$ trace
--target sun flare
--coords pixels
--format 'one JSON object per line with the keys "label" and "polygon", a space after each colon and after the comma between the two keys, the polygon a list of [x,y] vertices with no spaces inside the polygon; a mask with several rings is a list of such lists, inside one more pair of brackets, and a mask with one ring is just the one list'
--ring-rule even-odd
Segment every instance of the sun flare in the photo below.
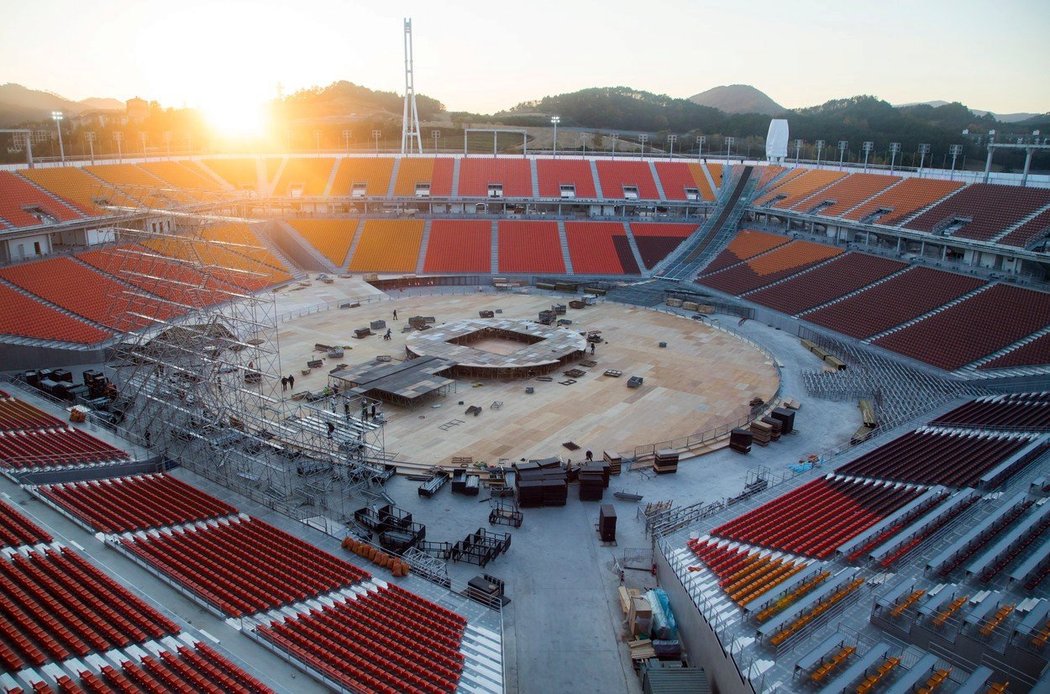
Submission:
{"label": "sun flare", "polygon": [[218,135],[228,138],[248,139],[261,137],[265,134],[267,123],[266,110],[262,103],[226,96],[210,100],[200,108],[207,123]]}

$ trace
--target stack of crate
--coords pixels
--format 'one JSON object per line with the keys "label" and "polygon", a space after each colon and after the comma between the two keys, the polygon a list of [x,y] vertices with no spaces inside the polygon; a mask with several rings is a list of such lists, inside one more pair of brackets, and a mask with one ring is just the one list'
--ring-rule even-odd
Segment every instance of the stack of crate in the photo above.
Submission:
{"label": "stack of crate", "polygon": [[653,463],[653,469],[658,474],[667,474],[676,472],[679,458],[679,454],[671,450],[665,449],[657,451]]}

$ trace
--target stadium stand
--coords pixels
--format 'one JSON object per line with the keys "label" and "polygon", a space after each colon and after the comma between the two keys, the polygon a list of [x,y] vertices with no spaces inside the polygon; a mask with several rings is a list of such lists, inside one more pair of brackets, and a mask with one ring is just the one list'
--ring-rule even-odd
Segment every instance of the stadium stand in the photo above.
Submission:
{"label": "stadium stand", "polygon": [[[459,616],[393,585],[357,591],[353,597],[339,599],[330,605],[275,620],[256,629],[259,635],[335,681],[355,690],[363,686],[372,691],[394,692],[407,691],[436,693],[457,691],[464,659],[459,649],[466,622]],[[402,627],[407,619],[413,626],[410,632]]]}
{"label": "stadium stand", "polygon": [[655,167],[667,200],[679,200],[698,199],[714,202],[715,196],[698,163],[690,162],[667,162],[657,161]]}
{"label": "stadium stand", "polygon": [[401,197],[450,197],[452,192],[454,165],[454,160],[450,158],[402,158],[399,167],[395,184],[394,195]]}
{"label": "stadium stand", "polygon": [[557,199],[567,196],[562,193],[562,186],[572,186],[573,191],[572,197],[590,199],[597,198],[597,194],[590,162],[586,160],[574,159],[537,159],[536,164],[540,197]]}
{"label": "stadium stand", "polygon": [[979,240],[991,240],[1026,217],[1050,204],[1050,190],[1004,185],[976,183],[968,186],[956,194],[932,207],[904,224],[905,228],[939,234],[950,234],[957,237]]}
{"label": "stadium stand", "polygon": [[5,501],[0,500],[0,549],[8,547],[17,547],[25,545],[35,545],[43,543],[51,543],[53,538],[14,507]]}
{"label": "stadium stand", "polygon": [[1035,331],[1045,328],[1050,322],[1050,295],[1009,285],[998,284],[906,327],[896,330],[874,340],[874,344],[950,371],[960,368],[982,357],[1004,348]]}
{"label": "stadium stand", "polygon": [[995,369],[1016,368],[1028,366],[1038,366],[1050,364],[1050,333],[1046,333],[1012,350],[978,366],[978,369]]}
{"label": "stadium stand", "polygon": [[[115,304],[131,308],[141,306],[149,310],[149,314],[159,319],[168,319],[180,313],[170,306],[132,297],[128,289],[123,285],[67,257],[57,257],[16,265],[0,269],[0,277],[68,311],[115,330],[139,329],[153,324],[147,318],[120,310],[114,310]],[[84,287],[91,287],[93,291],[84,291]]]}
{"label": "stadium stand", "polygon": [[628,199],[659,200],[660,196],[647,161],[620,161],[598,160],[596,164],[601,187],[604,197],[609,200]]}
{"label": "stadium stand", "polygon": [[731,547],[725,542],[709,538],[693,538],[688,543],[689,549],[719,577],[719,585],[731,600],[743,607],[760,595],[782,584],[805,568],[805,563],[781,558],[773,559],[764,553],[743,546]]}
{"label": "stadium stand", "polygon": [[290,279],[289,274],[258,262],[230,247],[222,247],[201,242],[193,239],[168,237],[147,239],[141,244],[158,253],[174,259],[180,259],[202,267],[212,268],[221,277],[220,281],[248,291],[256,291]]}
{"label": "stadium stand", "polygon": [[841,172],[822,169],[808,169],[802,174],[784,182],[768,193],[756,199],[754,204],[759,207],[770,206],[785,209],[789,209],[806,198],[826,188],[846,175]]}
{"label": "stadium stand", "polygon": [[0,432],[5,432],[46,429],[65,426],[63,422],[55,417],[26,402],[19,400],[0,390]]}
{"label": "stadium stand", "polygon": [[99,216],[112,214],[100,206],[107,203],[120,204],[128,201],[124,196],[116,195],[112,186],[76,167],[60,167],[56,168],[38,168],[23,170],[18,173],[54,194],[74,204],[84,213],[90,216]]}
{"label": "stadium stand", "polygon": [[0,662],[10,671],[109,650],[180,632],[179,627],[71,550],[50,548],[43,551],[34,550],[0,556],[0,601],[4,608],[0,613],[0,634],[8,645],[0,650]]}
{"label": "stadium stand", "polygon": [[101,665],[96,672],[86,669],[79,672],[81,689],[71,688],[79,686],[72,678],[64,675],[56,679],[61,692],[77,692],[86,691],[101,694],[116,692],[135,694],[141,691],[157,694],[170,691],[187,692],[227,692],[241,694],[271,694],[272,690],[239,668],[219,653],[198,640],[192,647],[182,644],[175,646],[173,650],[150,648],[154,654],[147,655],[141,652],[134,657],[115,652],[110,659],[119,663],[120,669],[108,664]]}
{"label": "stadium stand", "polygon": [[860,253],[850,252],[834,258],[831,262],[799,275],[747,295],[748,299],[791,315],[795,315],[859,289],[908,267],[906,263]]}
{"label": "stadium stand", "polygon": [[63,222],[82,218],[81,214],[71,206],[44,192],[15,174],[5,171],[0,171],[0,217],[14,227],[26,227],[55,222]]}
{"label": "stadium stand", "polygon": [[842,215],[846,219],[891,226],[898,224],[914,213],[932,205],[946,196],[963,187],[963,183],[955,181],[911,177],[877,195],[873,198]]}
{"label": "stadium stand", "polygon": [[958,432],[939,430],[919,430],[905,434],[837,469],[837,474],[929,485],[939,484],[948,487],[961,487],[972,486],[988,471],[1016,452],[1030,440],[1027,436],[1014,434],[991,435],[985,432]]}
{"label": "stadium stand", "polygon": [[[334,158],[324,157],[318,158],[288,157],[278,179],[275,183],[273,189],[273,195],[293,197],[320,196],[324,194],[336,162]],[[336,190],[333,185],[333,196]],[[341,164],[348,160],[342,159]]]}
{"label": "stadium stand", "polygon": [[0,467],[16,470],[29,470],[102,464],[124,461],[130,459],[129,454],[80,430],[63,426],[55,428],[9,432],[0,432]]}
{"label": "stadium stand", "polygon": [[636,275],[640,272],[632,252],[622,223],[610,222],[565,222],[565,230],[574,274],[623,274]]}
{"label": "stadium stand", "polygon": [[492,223],[487,220],[432,220],[424,265],[424,273],[487,273],[491,271],[492,242]]}
{"label": "stadium stand", "polygon": [[184,524],[237,513],[233,507],[192,487],[169,475],[155,474],[41,486],[36,489],[40,494],[96,531],[114,533]]}
{"label": "stadium stand", "polygon": [[303,219],[297,218],[286,221],[289,225],[319,252],[338,267],[342,266],[353,242],[359,221],[355,219]]}
{"label": "stadium stand", "polygon": [[1050,392],[1036,392],[986,396],[968,402],[930,421],[931,426],[942,426],[993,429],[1050,431]]}
{"label": "stadium stand", "polygon": [[902,180],[898,177],[879,174],[853,173],[837,181],[827,188],[811,195],[795,204],[793,208],[799,211],[832,217],[840,215]]}
{"label": "stadium stand", "polygon": [[[386,196],[389,187],[394,165],[394,159],[385,158],[343,158],[339,161],[330,193],[332,197],[351,196],[357,197],[364,196],[375,197]],[[401,164],[402,168],[410,160],[402,159]],[[406,194],[410,196],[414,194],[414,182],[413,191]]]}
{"label": "stadium stand", "polygon": [[684,240],[697,230],[697,224],[676,224],[644,223],[634,222],[630,226],[643,263],[647,269],[651,269],[677,248]]}
{"label": "stadium stand", "polygon": [[187,588],[207,603],[228,616],[239,617],[282,606],[357,583],[369,576],[366,572],[264,522],[244,516],[231,519],[221,519],[170,530],[154,530],[124,537],[120,544],[135,556]]}
{"label": "stadium stand", "polygon": [[805,320],[829,328],[858,339],[865,339],[912,320],[982,286],[984,282],[979,279],[919,266],[909,270],[856,294],[818,309],[805,315]]}
{"label": "stadium stand", "polygon": [[180,189],[174,188],[161,179],[135,164],[107,164],[83,167],[85,171],[110,184],[114,187],[125,192],[128,198],[150,207],[167,207],[173,204],[184,203],[193,201],[193,197]]}
{"label": "stadium stand", "polygon": [[789,242],[790,238],[770,233],[746,229],[740,229],[725,249],[704,268],[704,272],[708,274],[712,273],[753,257]]}
{"label": "stadium stand", "polygon": [[739,295],[771,284],[831,258],[842,253],[841,249],[805,241],[796,240],[754,257],[740,264],[713,273],[703,274],[697,281],[701,284],[732,294]]}
{"label": "stadium stand", "polygon": [[498,270],[503,273],[565,273],[565,267],[557,224],[553,222],[500,220],[498,224],[499,243],[498,254]]}
{"label": "stadium stand", "polygon": [[706,166],[716,186],[720,188],[723,184],[724,168],[721,163],[713,162],[706,162],[705,160],[704,166]]}
{"label": "stadium stand", "polygon": [[349,265],[350,271],[411,273],[415,271],[421,245],[424,227],[423,220],[383,219],[366,220],[357,246]]}
{"label": "stadium stand", "polygon": [[838,547],[921,494],[921,488],[895,483],[873,483],[828,476],[814,480],[712,530],[712,535],[747,543],[816,558],[826,558]]}
{"label": "stadium stand", "polygon": [[531,167],[528,160],[521,158],[485,158],[464,158],[460,160],[460,169],[458,195],[462,197],[497,197],[520,198],[533,197]]}
{"label": "stadium stand", "polygon": [[1050,231],[1050,210],[1044,210],[1031,219],[1015,228],[996,240],[997,243],[1022,248],[1030,248],[1046,238]]}
{"label": "stadium stand", "polygon": [[252,158],[225,158],[221,159],[208,159],[197,161],[198,165],[203,166],[226,181],[235,189],[255,191],[259,190],[259,182],[257,162]]}
{"label": "stadium stand", "polygon": [[796,168],[786,169],[785,167],[777,165],[768,165],[762,167],[755,190],[758,195],[765,193],[767,188],[776,177],[787,171],[782,180],[778,184],[783,182],[796,175],[800,175],[804,169]]}
{"label": "stadium stand", "polygon": [[0,283],[0,304],[5,308],[0,313],[0,334],[24,338],[71,343],[83,345],[97,344],[110,338],[113,334],[63,313],[20,292]]}
{"label": "stadium stand", "polygon": [[212,177],[204,173],[200,168],[191,162],[169,161],[153,161],[139,164],[140,168],[161,179],[172,186],[190,191],[206,191],[215,192],[222,191],[223,187]]}

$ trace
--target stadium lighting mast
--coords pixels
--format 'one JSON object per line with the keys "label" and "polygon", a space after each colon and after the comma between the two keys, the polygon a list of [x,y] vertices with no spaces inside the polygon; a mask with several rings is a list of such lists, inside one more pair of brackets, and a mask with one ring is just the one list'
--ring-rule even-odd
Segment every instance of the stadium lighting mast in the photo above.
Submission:
{"label": "stadium lighting mast", "polygon": [[350,139],[352,134],[350,130],[345,129],[341,132],[344,140],[344,146],[346,151],[348,155],[350,150],[349,145]]}
{"label": "stadium lighting mast", "polygon": [[735,137],[731,136],[725,137],[726,147],[726,159],[728,160],[730,155],[730,151],[732,146],[735,142]]}
{"label": "stadium lighting mast", "polygon": [[419,120],[414,88],[413,54],[412,43],[412,21],[409,17],[404,22],[405,83],[405,95],[403,113],[401,152],[403,154],[412,149],[422,155],[422,147]]}
{"label": "stadium lighting mast", "polygon": [[918,170],[918,178],[919,176],[921,179],[925,158],[931,151],[931,145],[927,143],[923,144],[919,144],[920,162]]}
{"label": "stadium lighting mast", "polygon": [[611,135],[612,141],[611,150],[611,155],[615,158],[617,140],[619,136],[619,132],[613,132],[609,135]]}
{"label": "stadium lighting mast", "polygon": [[696,137],[696,141],[698,146],[698,160],[702,160],[702,148],[706,141],[706,136],[702,135]]}
{"label": "stadium lighting mast", "polygon": [[643,133],[639,135],[639,139],[641,146],[641,156],[644,157],[644,151],[645,145],[649,138],[648,134]]}
{"label": "stadium lighting mast", "polygon": [[820,139],[815,142],[817,152],[816,155],[816,163],[818,167],[820,163],[822,150],[825,144],[825,140]]}
{"label": "stadium lighting mast", "polygon": [[91,164],[94,165],[94,154],[93,147],[96,135],[94,131],[89,131],[84,134],[89,145],[90,157]]}
{"label": "stadium lighting mast", "polygon": [[796,147],[796,156],[795,161],[796,167],[799,163],[800,155],[800,151],[803,144],[803,139],[796,139],[795,143]]}
{"label": "stadium lighting mast", "polygon": [[438,146],[439,140],[441,136],[441,131],[437,129],[432,129],[431,134],[433,140],[434,146],[434,151],[437,152],[438,150]]}
{"label": "stadium lighting mast", "polygon": [[890,143],[889,149],[891,154],[891,167],[890,171],[891,175],[894,171],[895,163],[896,156],[900,153],[901,149],[901,143],[897,142]]}
{"label": "stadium lighting mast", "polygon": [[553,126],[554,130],[553,135],[553,142],[552,149],[553,157],[557,157],[557,128],[560,121],[560,116],[555,115],[550,117],[550,121]]}
{"label": "stadium lighting mast", "polygon": [[954,144],[949,146],[949,153],[952,159],[950,178],[949,180],[953,180],[957,157],[962,153],[963,149],[962,145],[958,144]]}
{"label": "stadium lighting mast", "polygon": [[117,144],[118,152],[118,163],[122,163],[122,143],[124,136],[123,132],[118,131],[113,134],[115,140]]}
{"label": "stadium lighting mast", "polygon": [[668,134],[669,152],[669,158],[673,158],[673,152],[674,144],[677,139],[677,135],[673,134]]}
{"label": "stadium lighting mast", "polygon": [[379,140],[382,135],[381,130],[377,129],[372,129],[372,136],[375,141],[375,150],[377,157],[379,152]]}
{"label": "stadium lighting mast", "polygon": [[53,111],[51,115],[53,119],[56,123],[56,127],[58,135],[58,139],[60,147],[60,160],[64,165],[64,151],[61,127],[61,122],[64,117],[61,111]]}
{"label": "stadium lighting mast", "polygon": [[864,154],[864,170],[866,173],[868,166],[868,160],[870,152],[874,149],[874,141],[864,141],[862,147]]}
{"label": "stadium lighting mast", "polygon": [[840,153],[840,169],[845,168],[843,163],[845,154],[848,148],[848,141],[840,140],[838,143],[838,149]]}
{"label": "stadium lighting mast", "polygon": [[144,132],[140,132],[140,138],[142,146],[142,152],[144,160],[147,156],[147,134]]}

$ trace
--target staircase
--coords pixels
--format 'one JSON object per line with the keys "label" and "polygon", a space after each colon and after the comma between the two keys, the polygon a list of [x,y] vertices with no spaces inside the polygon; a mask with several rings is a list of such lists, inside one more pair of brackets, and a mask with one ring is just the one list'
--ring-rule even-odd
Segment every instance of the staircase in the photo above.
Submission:
{"label": "staircase", "polygon": [[498,222],[494,219],[491,223],[491,261],[490,270],[492,274],[497,274],[499,271],[499,241]]}
{"label": "staircase", "polygon": [[537,160],[533,158],[529,160],[530,164],[531,187],[533,198],[540,198],[540,191],[538,179],[538,171]]}
{"label": "staircase", "polygon": [[[335,159],[323,192],[324,197],[332,197],[332,189],[341,164],[342,159]],[[345,195],[346,191],[338,193],[336,195]]]}
{"label": "staircase", "polygon": [[623,224],[627,241],[640,272],[645,272],[647,268],[646,268],[637,245],[637,242],[634,236],[629,223],[625,221]]}
{"label": "staircase", "polygon": [[267,232],[260,233],[261,227],[257,226],[250,229],[256,239],[280,261],[281,265],[278,269],[284,270],[288,272],[297,280],[301,280],[307,278],[307,273],[296,264],[292,262],[286,254],[280,249],[275,241],[271,238]]}
{"label": "staircase", "polygon": [[390,179],[386,193],[386,197],[391,198],[395,196],[396,184],[398,179],[401,160],[401,157],[395,157]]}
{"label": "staircase", "polygon": [[423,274],[425,262],[429,241],[432,220],[428,217],[425,221],[418,259],[415,271],[417,275]]}
{"label": "staircase", "polygon": [[748,166],[743,168],[733,185],[723,187],[715,210],[702,227],[688,238],[672,253],[655,267],[652,272],[653,276],[663,279],[690,279],[716,254],[722,250],[736,232],[737,225],[753,196],[758,177],[752,175],[753,167]]}
{"label": "staircase", "polygon": [[462,158],[457,157],[453,160],[454,162],[451,192],[451,197],[455,198],[459,197],[459,189],[461,165]]}
{"label": "staircase", "polygon": [[301,236],[292,226],[285,222],[278,221],[262,234],[269,241],[280,248],[282,252],[292,260],[295,266],[311,271],[329,272],[334,273],[339,271],[334,264]]}
{"label": "staircase", "polygon": [[1030,222],[1038,216],[1050,210],[1050,204],[1039,208],[1034,211],[1003,230],[995,236],[988,240],[992,243],[997,243],[1003,238],[1022,226]]}
{"label": "staircase", "polygon": [[566,273],[570,275],[574,274],[567,240],[567,236],[564,221],[560,220],[557,223],[559,242],[561,249]]}
{"label": "staircase", "polygon": [[364,220],[359,220],[354,232],[353,241],[345,259],[343,268],[344,270],[348,269],[354,256],[362,235]]}
{"label": "staircase", "polygon": [[655,162],[653,160],[649,160],[648,164],[649,164],[650,171],[661,201],[665,201],[667,200],[665,192],[655,166]]}
{"label": "staircase", "polygon": [[264,197],[271,197],[274,193],[274,188],[280,180],[288,160],[288,157],[283,157],[272,180],[267,179],[267,168],[265,160],[261,157],[256,157],[257,176],[259,183],[259,194]]}
{"label": "staircase", "polygon": [[700,168],[709,184],[710,188],[717,197],[721,192],[720,187],[716,185],[714,179],[705,163],[707,162],[702,162]]}
{"label": "staircase", "polygon": [[601,186],[600,178],[597,171],[596,160],[592,158],[589,163],[598,200],[602,200],[605,198]]}

